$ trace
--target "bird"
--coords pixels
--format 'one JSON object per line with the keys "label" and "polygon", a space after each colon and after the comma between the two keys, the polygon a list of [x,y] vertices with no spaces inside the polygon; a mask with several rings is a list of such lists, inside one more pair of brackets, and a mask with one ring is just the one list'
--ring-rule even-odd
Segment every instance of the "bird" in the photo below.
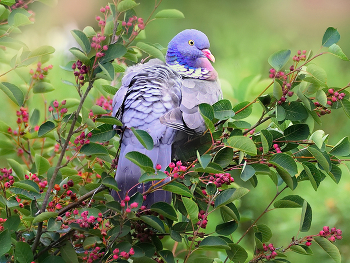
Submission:
{"label": "bird", "polygon": [[[190,136],[194,137],[202,135],[207,129],[203,119],[198,109],[198,105],[202,103],[213,104],[222,98],[222,93],[218,79],[218,74],[212,65],[215,59],[210,50],[210,44],[207,36],[201,31],[194,29],[187,29],[177,34],[169,43],[164,63],[161,59],[152,59],[147,62],[128,67],[122,79],[120,88],[113,98],[113,116],[120,120],[123,125],[120,143],[120,151],[115,179],[120,191],[112,194],[115,199],[123,200],[124,196],[130,196],[137,192],[144,193],[151,186],[152,182],[138,184],[141,173],[140,168],[125,157],[128,152],[135,151],[145,154],[152,160],[154,166],[158,165],[163,171],[171,162],[174,155],[172,148],[176,145],[178,148]],[[157,190],[147,195],[146,199],[143,204],[148,207],[157,202],[171,202],[171,193],[163,190]],[[154,146],[152,150],[145,149],[132,132],[131,127],[146,131],[153,138]]]}

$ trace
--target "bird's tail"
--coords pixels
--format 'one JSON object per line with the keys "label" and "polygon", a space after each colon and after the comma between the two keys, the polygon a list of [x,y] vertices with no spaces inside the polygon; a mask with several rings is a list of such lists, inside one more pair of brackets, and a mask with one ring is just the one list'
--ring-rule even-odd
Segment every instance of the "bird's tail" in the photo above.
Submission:
{"label": "bird's tail", "polygon": [[[122,143],[119,157],[117,170],[115,179],[116,179],[120,192],[112,192],[113,197],[117,200],[123,200],[126,195],[131,196],[137,192],[143,193],[149,189],[153,182],[139,183],[139,179],[141,175],[141,171],[139,167],[124,156],[129,152],[137,151],[146,155],[153,161],[154,167],[158,164],[160,164],[163,170],[168,166],[171,160],[171,145],[165,144],[161,144],[156,146],[151,150],[147,150],[143,148],[138,147],[132,144],[128,144],[126,145]],[[146,199],[143,204],[149,208],[152,204],[161,201],[165,202],[170,203],[171,199],[171,193],[163,190],[158,190],[151,193],[146,196]]]}

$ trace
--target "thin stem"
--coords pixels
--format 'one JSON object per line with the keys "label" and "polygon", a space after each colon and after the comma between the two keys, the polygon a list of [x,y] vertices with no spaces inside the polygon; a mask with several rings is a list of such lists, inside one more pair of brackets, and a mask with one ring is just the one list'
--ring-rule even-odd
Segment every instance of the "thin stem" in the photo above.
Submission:
{"label": "thin stem", "polygon": [[[68,146],[68,144],[73,134],[75,124],[78,118],[84,102],[88,94],[93,87],[93,81],[90,81],[88,86],[85,92],[75,113],[70,129],[58,160],[54,171],[51,179],[49,183],[47,191],[40,210],[40,213],[44,212],[47,206],[48,201],[52,190],[59,170]],[[33,253],[36,249],[39,243],[42,232],[43,222],[38,223],[38,228],[36,237],[32,247],[32,248]]]}
{"label": "thin stem", "polygon": [[250,230],[257,222],[261,217],[269,211],[269,207],[272,205],[275,200],[284,190],[288,188],[288,186],[285,186],[281,191],[277,191],[276,195],[274,197],[271,201],[266,208],[253,223],[246,231],[236,243],[237,244],[245,237]]}

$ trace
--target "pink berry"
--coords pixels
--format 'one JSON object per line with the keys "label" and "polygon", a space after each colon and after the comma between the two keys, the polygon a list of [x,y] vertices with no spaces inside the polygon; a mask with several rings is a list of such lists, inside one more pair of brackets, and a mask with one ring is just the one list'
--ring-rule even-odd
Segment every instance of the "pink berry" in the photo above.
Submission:
{"label": "pink berry", "polygon": [[157,170],[160,170],[161,169],[161,165],[159,164],[157,164],[156,167]]}
{"label": "pink berry", "polygon": [[328,89],[328,93],[332,95],[334,93],[334,89]]}

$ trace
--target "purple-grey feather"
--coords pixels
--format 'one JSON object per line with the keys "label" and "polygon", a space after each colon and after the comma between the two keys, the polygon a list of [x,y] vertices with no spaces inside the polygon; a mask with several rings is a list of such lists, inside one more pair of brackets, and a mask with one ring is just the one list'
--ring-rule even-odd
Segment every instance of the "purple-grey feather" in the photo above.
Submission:
{"label": "purple-grey feather", "polygon": [[[153,162],[154,166],[160,164],[163,171],[168,166],[172,159],[172,145],[178,143],[178,138],[202,133],[206,128],[198,109],[200,103],[214,103],[221,98],[221,90],[217,80],[217,74],[210,62],[215,60],[209,49],[210,45],[207,36],[198,30],[188,29],[177,34],[169,43],[166,58],[166,64],[156,59],[151,60],[145,64],[141,64],[128,68],[123,78],[121,87],[113,98],[113,113],[123,124],[124,132],[121,138],[121,148],[116,175],[116,179],[120,191],[112,195],[119,200],[124,199],[126,195],[131,196],[137,191],[143,193],[151,186],[152,182],[144,184],[137,184],[141,174],[140,168],[124,157],[129,151],[137,151],[147,155]],[[131,127],[147,131],[153,139],[154,145],[153,150],[146,150],[137,139],[129,128]],[[148,195],[144,204],[149,207],[154,203],[161,201],[170,203],[172,194],[163,190],[158,190]],[[186,99],[191,95],[191,101]]]}

